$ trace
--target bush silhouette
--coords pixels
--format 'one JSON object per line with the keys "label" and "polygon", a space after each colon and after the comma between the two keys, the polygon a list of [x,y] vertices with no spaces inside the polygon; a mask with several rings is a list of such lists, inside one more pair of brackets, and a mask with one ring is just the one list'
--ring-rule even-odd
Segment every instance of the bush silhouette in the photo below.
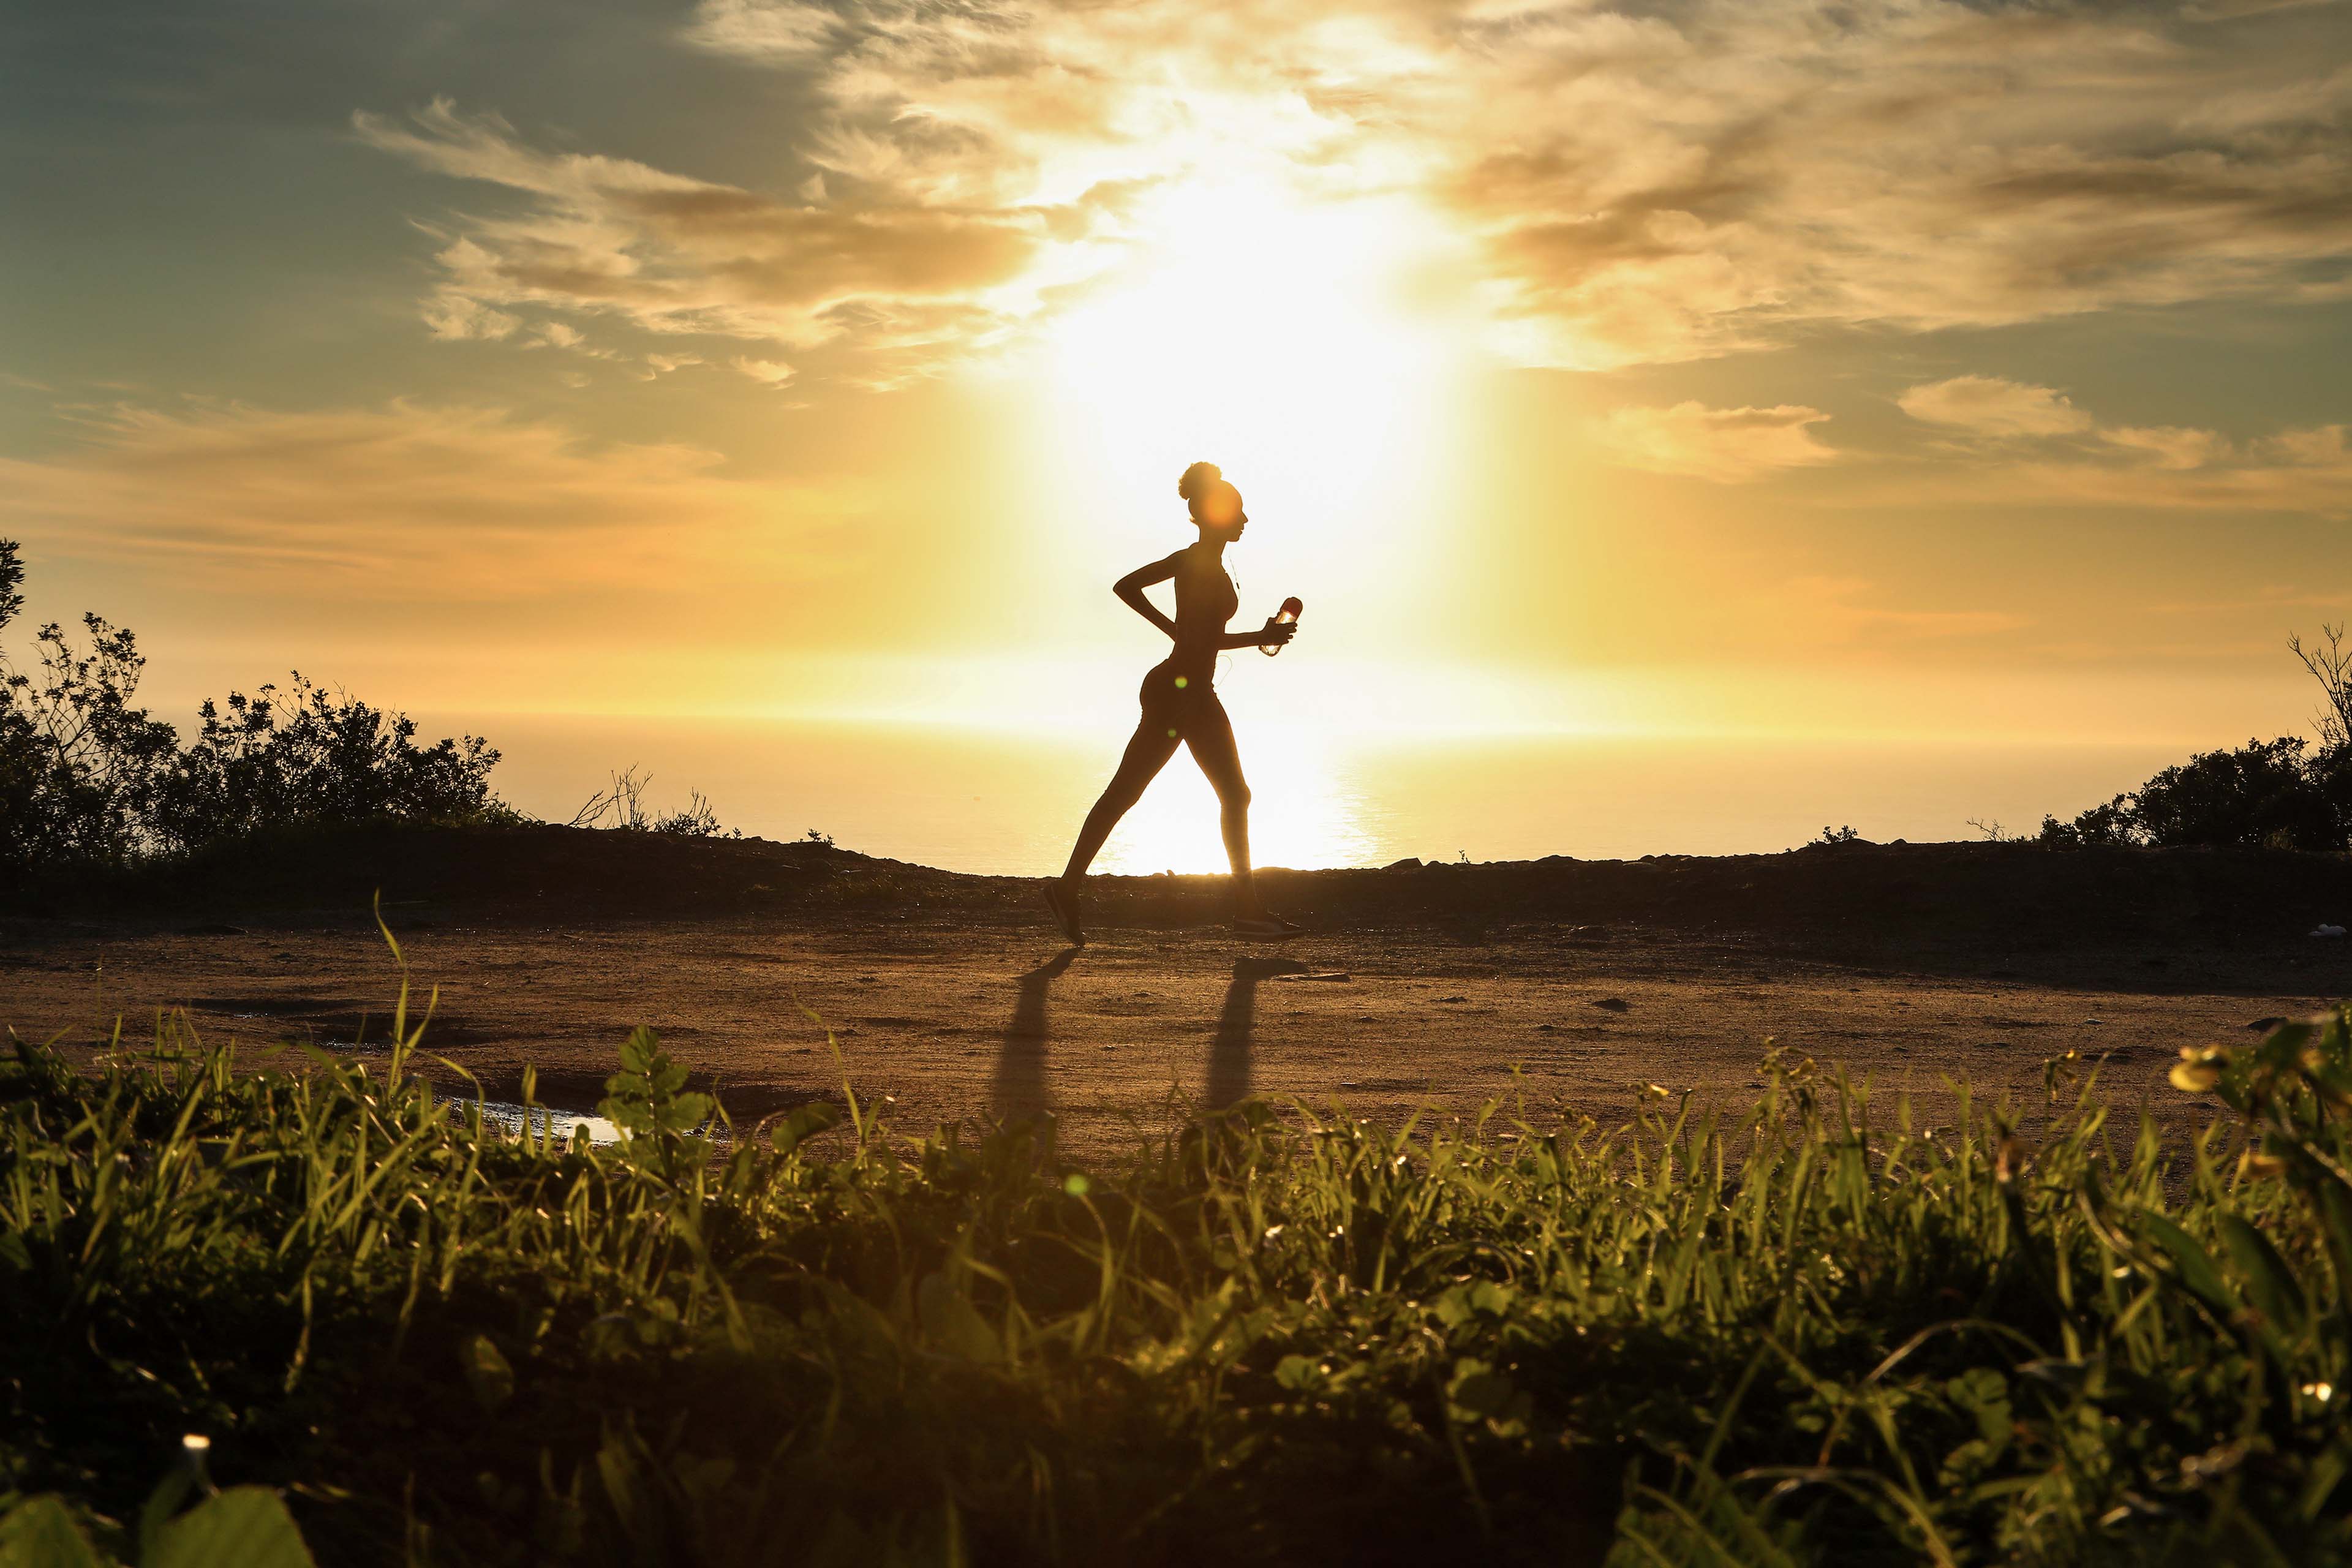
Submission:
{"label": "bush silhouette", "polygon": [[[132,632],[87,613],[84,648],[54,622],[37,633],[37,670],[21,670],[0,651],[0,865],[20,868],[107,867],[245,837],[260,827],[383,820],[461,821],[512,816],[488,784],[500,753],[472,735],[418,746],[415,721],[294,676],[291,686],[203,704],[197,738],[184,746],[176,730],[133,701],[145,662]],[[16,542],[0,540],[0,630],[21,613],[24,570]]]}
{"label": "bush silhouette", "polygon": [[2084,812],[2070,822],[2044,817],[2040,842],[2059,847],[2131,845],[2152,847],[2261,847],[2337,851],[2352,847],[2352,748],[2340,743],[2314,752],[2302,737],[2284,736],[2266,742],[2252,739],[2241,749],[2206,752],[2161,771],[2139,788]]}
{"label": "bush silhouette", "polygon": [[2200,753],[2066,822],[2045,816],[2037,840],[2045,846],[2074,847],[2104,846],[2259,847],[2324,851],[2352,849],[2352,648],[2347,648],[2345,626],[2323,624],[2319,639],[2307,647],[2297,634],[2286,645],[2319,685],[2325,700],[2317,715],[2318,747],[2295,735],[2250,741],[2242,748]]}

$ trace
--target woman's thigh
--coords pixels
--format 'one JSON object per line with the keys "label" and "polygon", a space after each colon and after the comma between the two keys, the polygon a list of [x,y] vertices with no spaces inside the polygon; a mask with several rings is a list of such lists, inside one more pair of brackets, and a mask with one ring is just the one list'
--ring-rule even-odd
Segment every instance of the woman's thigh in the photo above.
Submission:
{"label": "woman's thigh", "polygon": [[1246,798],[1247,787],[1229,718],[1214,693],[1205,693],[1195,700],[1183,726],[1183,737],[1194,759],[1222,798]]}
{"label": "woman's thigh", "polygon": [[1130,793],[1139,795],[1171,757],[1181,742],[1163,718],[1147,711],[1129,742],[1110,784],[1106,788],[1106,795]]}

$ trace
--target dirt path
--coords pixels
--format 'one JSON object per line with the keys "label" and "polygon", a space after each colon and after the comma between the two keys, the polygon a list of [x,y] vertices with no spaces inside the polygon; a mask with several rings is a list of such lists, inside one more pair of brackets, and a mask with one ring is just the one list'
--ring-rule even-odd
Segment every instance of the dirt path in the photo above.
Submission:
{"label": "dirt path", "polygon": [[[440,987],[439,1013],[426,1045],[477,1075],[492,1099],[514,1099],[523,1064],[537,1066],[541,1100],[573,1110],[592,1107],[628,1027],[651,1024],[677,1058],[719,1086],[739,1118],[838,1091],[842,1078],[812,1009],[840,1042],[852,1084],[899,1128],[1053,1111],[1070,1152],[1097,1156],[1245,1094],[1299,1097],[1386,1119],[1432,1105],[1457,1114],[1511,1093],[1612,1121],[1645,1082],[1744,1102],[1767,1038],[1916,1097],[1924,1121],[1949,1118],[1947,1076],[2039,1104],[2044,1059],[2072,1049],[2106,1055],[2109,1098],[2128,1106],[2147,1096],[2168,1121],[2204,1114],[2161,1081],[2181,1045],[2246,1038],[2253,1019],[2312,1012],[2346,988],[2343,959],[2294,944],[2221,953],[2209,943],[2143,942],[2097,952],[1842,955],[1738,934],[1613,930],[1536,921],[1465,931],[1410,924],[1300,939],[1275,956],[1209,929],[1110,929],[1085,951],[1066,950],[1030,921],[942,913],[929,919],[814,921],[800,917],[535,927],[439,925],[402,937],[418,988]],[[379,1049],[398,976],[380,934],[344,922],[179,931],[126,923],[21,922],[0,934],[0,1024],[88,1055],[119,1019],[131,1040],[152,1037],[160,1010],[181,1007],[205,1037],[309,1040],[341,1051]]]}

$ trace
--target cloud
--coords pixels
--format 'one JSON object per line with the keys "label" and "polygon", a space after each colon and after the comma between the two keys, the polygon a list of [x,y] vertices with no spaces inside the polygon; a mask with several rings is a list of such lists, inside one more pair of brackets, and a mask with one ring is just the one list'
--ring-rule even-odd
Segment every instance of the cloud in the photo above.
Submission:
{"label": "cloud", "polygon": [[2147,456],[2158,468],[2173,470],[2200,468],[2229,454],[2229,443],[2213,431],[2177,426],[2154,427],[2113,427],[2099,432],[2102,441]]}
{"label": "cloud", "polygon": [[[1987,500],[2025,500],[2131,509],[2300,513],[2330,518],[2352,518],[2352,452],[2345,425],[2291,429],[2247,443],[2234,454],[2217,433],[2198,431],[2164,431],[2168,454],[2139,440],[2118,443],[2141,460],[2103,462],[2088,458],[2030,463],[1985,476],[1977,489]],[[2192,464],[2188,458],[2211,453]]]}
{"label": "cloud", "polygon": [[[1016,341],[1151,238],[1127,220],[1149,192],[1252,179],[1302,205],[1408,199],[1475,254],[1476,278],[1454,293],[1488,317],[1494,342],[1525,362],[1594,368],[1744,352],[1860,323],[1918,332],[2221,298],[2352,299],[2352,68],[2298,13],[2241,27],[2155,7],[1937,0],[1665,0],[1635,7],[1569,0],[1427,5],[1416,0],[1277,0],[1241,8],[1169,0],[700,0],[677,35],[683,46],[786,77],[793,110],[778,121],[777,196],[596,153],[547,152],[499,119],[436,101],[404,123],[360,114],[362,139],[416,163],[522,196],[521,215],[441,222],[443,296],[507,314],[530,306],[769,342],[803,360],[819,346],[870,356],[885,383]],[[2247,12],[2265,0],[2213,0],[2206,13]]]}
{"label": "cloud", "polygon": [[[1463,29],[1480,91],[1457,123],[1465,155],[1439,179],[1454,210],[1485,233],[1507,306],[1548,331],[1552,358],[1570,364],[1684,358],[1783,342],[1811,329],[1865,322],[1919,331],[2223,297],[2343,299],[2352,254],[2352,121],[2311,115],[2317,82],[2344,58],[2286,35],[2215,35],[2148,7],[1983,5],[1951,0],[1871,0],[1833,9],[1749,0],[1672,0],[1647,14],[1564,5]],[[2231,100],[2228,128],[2194,124],[2201,106]]]}
{"label": "cloud", "polygon": [[[2235,442],[2216,430],[2197,427],[2105,426],[2054,390],[1983,375],[1965,375],[1910,388],[1896,399],[1906,413],[1927,424],[1991,439],[1960,472],[1971,501],[2001,504],[2030,501],[2141,509],[2297,512],[2329,517],[2352,516],[2352,453],[2342,424],[2296,427]],[[1916,500],[1916,479],[1906,479],[1905,499]],[[2030,447],[2000,444],[2017,437],[2036,440]]]}
{"label": "cloud", "polygon": [[512,334],[520,324],[520,317],[494,310],[475,299],[445,290],[424,300],[420,311],[431,336],[443,341],[488,341],[503,339]]}
{"label": "cloud", "polygon": [[772,388],[782,388],[791,382],[796,374],[793,365],[773,361],[738,356],[731,361],[733,368],[754,380]]}
{"label": "cloud", "polygon": [[1613,460],[1624,466],[1726,483],[1744,482],[1784,469],[1833,461],[1837,454],[1816,440],[1810,427],[1830,417],[1820,410],[1800,405],[1715,409],[1688,400],[1668,407],[1620,407],[1601,420],[1597,436]]}
{"label": "cloud", "polygon": [[[2352,519],[2352,448],[2345,425],[2296,427],[2234,444],[2217,431],[2188,427],[2104,427],[2067,439],[2057,455],[2020,459],[2010,450],[1958,472],[1967,502],[1980,505],[2057,505],[2154,510],[2286,513]],[[1895,489],[1863,489],[1850,498],[1878,504],[1911,504],[1920,500],[1919,481],[1913,475]]]}
{"label": "cloud", "polygon": [[2336,3],[2336,0],[2196,0],[2191,4],[2183,5],[2180,14],[2186,19],[2201,22],[2229,22],[2284,10],[2300,9]]}
{"label": "cloud", "polygon": [[209,594],[322,595],[335,605],[383,605],[404,618],[454,605],[535,603],[577,610],[583,592],[641,593],[650,584],[740,583],[789,561],[793,572],[830,570],[811,542],[839,508],[819,492],[726,479],[718,454],[681,444],[591,445],[559,425],[478,408],[401,404],[369,408],[288,413],[230,404],[175,412],[125,406],[109,412],[80,446],[42,459],[0,458],[0,531],[202,583]]}
{"label": "cloud", "polygon": [[2329,74],[2263,89],[2214,95],[2193,106],[2179,121],[2184,131],[2240,134],[2272,131],[2308,121],[2326,122],[2352,109],[2352,64]]}
{"label": "cloud", "polygon": [[1897,397],[1897,404],[1907,416],[1927,423],[1993,437],[2056,436],[2081,432],[2092,427],[2092,416],[2054,390],[1999,378],[1970,374],[1911,387]]}
{"label": "cloud", "polygon": [[352,122],[366,143],[453,177],[490,184],[529,198],[520,216],[461,218],[436,228],[443,281],[425,310],[436,337],[502,337],[515,329],[514,310],[527,306],[615,318],[652,332],[709,332],[803,347],[844,339],[887,353],[918,338],[947,354],[1001,328],[1001,312],[982,297],[1018,276],[1034,257],[1053,214],[897,204],[847,206],[775,199],[736,187],[677,175],[631,160],[541,151],[525,142],[497,115],[464,116],[448,100],[436,100],[404,124],[362,112]]}
{"label": "cloud", "polygon": [[772,62],[800,62],[818,56],[840,30],[838,16],[814,5],[765,3],[761,0],[703,0],[682,32],[687,41],[710,51]]}

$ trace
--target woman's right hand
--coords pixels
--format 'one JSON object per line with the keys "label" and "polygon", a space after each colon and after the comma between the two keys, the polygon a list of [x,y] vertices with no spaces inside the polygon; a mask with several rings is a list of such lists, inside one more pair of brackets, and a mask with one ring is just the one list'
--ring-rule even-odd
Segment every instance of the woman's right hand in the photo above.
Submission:
{"label": "woman's right hand", "polygon": [[1284,623],[1274,617],[1269,617],[1256,638],[1256,646],[1263,647],[1286,646],[1296,635],[1297,627],[1296,623]]}

